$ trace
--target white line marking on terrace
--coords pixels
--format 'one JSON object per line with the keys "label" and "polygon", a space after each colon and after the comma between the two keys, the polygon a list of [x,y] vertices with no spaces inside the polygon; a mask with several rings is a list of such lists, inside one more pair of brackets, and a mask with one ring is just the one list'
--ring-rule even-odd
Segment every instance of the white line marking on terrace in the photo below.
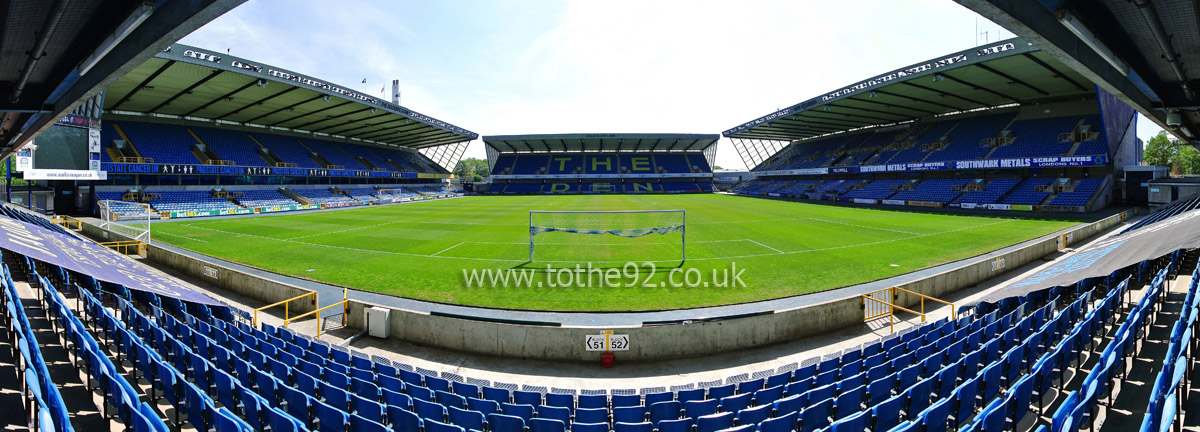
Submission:
{"label": "white line marking on terrace", "polygon": [[461,242],[457,244],[430,255],[432,257],[437,256],[442,253],[448,251],[464,244],[466,242]]}

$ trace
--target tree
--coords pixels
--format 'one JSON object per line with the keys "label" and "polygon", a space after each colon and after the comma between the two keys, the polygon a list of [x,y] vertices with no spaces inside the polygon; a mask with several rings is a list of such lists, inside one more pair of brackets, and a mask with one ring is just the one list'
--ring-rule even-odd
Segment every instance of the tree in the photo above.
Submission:
{"label": "tree", "polygon": [[1189,145],[1178,145],[1177,148],[1175,163],[1182,172],[1187,175],[1196,175],[1200,174],[1200,151]]}
{"label": "tree", "polygon": [[713,168],[714,172],[716,170],[722,170],[723,168],[721,166],[717,165],[716,164]]}
{"label": "tree", "polygon": [[1149,165],[1170,167],[1176,159],[1178,148],[1170,139],[1166,131],[1161,131],[1147,142],[1146,142],[1143,153],[1143,160]]}
{"label": "tree", "polygon": [[452,173],[457,177],[467,179],[474,179],[479,182],[483,177],[489,174],[489,169],[487,160],[475,158],[464,158],[459,161]]}

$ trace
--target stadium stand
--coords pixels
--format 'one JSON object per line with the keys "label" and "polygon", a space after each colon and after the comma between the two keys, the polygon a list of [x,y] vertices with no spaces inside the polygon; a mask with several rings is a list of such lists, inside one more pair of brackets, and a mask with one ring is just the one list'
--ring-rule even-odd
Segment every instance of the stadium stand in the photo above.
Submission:
{"label": "stadium stand", "polygon": [[890,198],[896,200],[934,202],[945,204],[953,200],[962,194],[961,188],[967,185],[970,180],[962,179],[933,179],[923,181],[910,190],[902,190],[894,195]]}
{"label": "stadium stand", "polygon": [[987,156],[991,149],[980,144],[983,139],[995,137],[1005,125],[1012,121],[1013,115],[1009,114],[998,114],[985,116],[966,118],[955,123],[947,134],[948,141],[945,147],[930,151],[922,161],[929,162],[981,159]]}
{"label": "stadium stand", "polygon": [[253,137],[266,148],[270,150],[285,163],[291,163],[300,168],[322,168],[309,155],[309,150],[301,145],[299,141],[292,137],[288,137],[270,134],[252,134]]}
{"label": "stadium stand", "polygon": [[1058,193],[1049,203],[1049,205],[1076,206],[1084,206],[1096,193],[1105,180],[1104,178],[1087,178],[1078,181],[1071,190]]}
{"label": "stadium stand", "polygon": [[239,166],[268,166],[265,160],[257,154],[261,147],[246,133],[215,128],[191,127],[190,129],[223,160],[230,161]]}
{"label": "stadium stand", "polygon": [[851,189],[839,197],[844,200],[863,199],[887,199],[897,192],[901,187],[912,183],[912,180],[876,180],[855,189]]}
{"label": "stadium stand", "polygon": [[1032,178],[1024,180],[1018,184],[1006,195],[1000,201],[1001,204],[1031,205],[1037,205],[1043,202],[1050,195],[1046,191],[1053,179],[1045,179]]}
{"label": "stadium stand", "polygon": [[995,203],[1003,196],[1013,189],[1022,180],[1011,178],[1001,178],[997,179],[993,179],[984,184],[980,190],[972,190],[963,193],[955,202],[962,203],[988,204]]}
{"label": "stadium stand", "polygon": [[[419,153],[392,149],[379,148],[307,138],[303,139],[266,133],[253,133],[202,126],[183,126],[122,120],[118,122],[105,122],[101,138],[107,149],[113,142],[122,139],[116,128],[125,131],[135,148],[140,143],[145,149],[137,148],[142,156],[151,158],[156,163],[181,164],[204,164],[204,160],[192,148],[202,142],[211,150],[215,160],[227,161],[229,165],[256,167],[273,166],[260,155],[260,149],[266,148],[283,163],[300,168],[327,168],[309,156],[313,151],[331,164],[352,170],[368,170],[403,172],[448,173]],[[102,155],[103,162],[112,162],[111,155],[106,150]]]}
{"label": "stadium stand", "polygon": [[[214,198],[211,191],[145,191],[152,198],[146,198],[146,202],[150,204],[157,211],[193,211],[235,209],[241,207],[225,198]],[[157,194],[157,198],[152,197]]]}
{"label": "stadium stand", "polygon": [[513,194],[557,194],[650,193],[700,193],[713,191],[711,166],[709,159],[713,157],[718,135],[640,134],[554,134],[548,135],[520,135],[483,137],[488,148],[493,182],[486,193]]}
{"label": "stadium stand", "polygon": [[[143,157],[152,158],[156,163],[179,164],[199,164],[202,162],[192,153],[192,149],[198,142],[185,129],[177,126],[161,124],[121,121],[119,125],[129,138],[130,142]],[[106,127],[113,123],[105,122]]]}
{"label": "stadium stand", "polygon": [[305,139],[300,141],[309,149],[316,153],[334,166],[339,166],[343,169],[358,170],[370,169],[356,160],[352,156],[336,144],[331,142],[317,139]]}
{"label": "stadium stand", "polygon": [[1054,118],[1021,120],[1015,121],[1009,128],[1013,138],[1013,144],[999,146],[993,154],[993,158],[1040,157],[1065,155],[1072,146],[1072,141],[1060,141],[1058,136],[1072,131],[1080,119],[1076,117],[1058,117]]}
{"label": "stadium stand", "polygon": [[240,205],[250,208],[280,206],[290,206],[300,204],[277,190],[248,190],[240,192],[241,196],[236,200]]}
{"label": "stadium stand", "polygon": [[341,188],[340,191],[354,200],[361,201],[373,201],[377,199],[375,189],[368,187],[358,187],[356,188]]}
{"label": "stadium stand", "polygon": [[330,189],[291,189],[289,190],[311,200],[316,203],[320,204],[341,203],[346,203],[355,202],[355,200],[343,194],[335,193]]}

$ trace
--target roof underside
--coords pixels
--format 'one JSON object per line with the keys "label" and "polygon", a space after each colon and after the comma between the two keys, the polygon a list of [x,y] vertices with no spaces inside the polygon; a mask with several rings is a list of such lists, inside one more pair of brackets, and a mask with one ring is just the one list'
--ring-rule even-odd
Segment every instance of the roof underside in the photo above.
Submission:
{"label": "roof underside", "polygon": [[286,131],[367,144],[418,149],[472,140],[477,137],[475,133],[350,89],[272,66],[193,47],[175,45],[125,75],[108,87],[105,102],[105,110],[119,113],[164,114],[194,120],[207,120],[273,128]]}
{"label": "roof underside", "polygon": [[[1196,145],[1200,143],[1200,103],[1197,99],[1200,88],[1200,72],[1195,67],[1200,64],[1200,0],[955,0],[1030,41],[1138,110],[1159,125]],[[1165,122],[1170,111],[1181,114],[1180,128],[1173,128]]]}
{"label": "roof underside", "polygon": [[125,70],[148,59],[164,46],[244,1],[240,0],[206,0],[161,2],[148,2],[141,0],[118,0],[71,2],[64,0],[0,0],[0,148],[0,155],[8,155],[16,146],[26,144],[38,133],[98,93]]}
{"label": "roof underside", "polygon": [[483,140],[488,146],[502,153],[521,152],[613,152],[676,151],[699,152],[711,147],[721,136],[716,134],[547,134],[537,135],[484,136]]}
{"label": "roof underside", "polygon": [[932,116],[1021,104],[1074,99],[1095,94],[1094,87],[1086,78],[1020,39],[1011,39],[920,63],[842,88],[725,131],[725,137],[738,138],[790,141],[872,126],[894,124]]}

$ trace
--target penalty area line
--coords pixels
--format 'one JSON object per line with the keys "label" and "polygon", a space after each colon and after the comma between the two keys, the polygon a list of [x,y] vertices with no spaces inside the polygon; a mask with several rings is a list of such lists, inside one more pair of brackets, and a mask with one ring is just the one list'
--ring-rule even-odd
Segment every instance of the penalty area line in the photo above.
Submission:
{"label": "penalty area line", "polygon": [[744,239],[744,240],[755,244],[760,246],[774,251],[781,254],[785,252],[775,248],[774,248],[754,240],[750,239]]}
{"label": "penalty area line", "polygon": [[466,242],[461,242],[457,244],[430,255],[431,257],[436,256],[437,256],[442,253],[448,251],[464,244]]}

